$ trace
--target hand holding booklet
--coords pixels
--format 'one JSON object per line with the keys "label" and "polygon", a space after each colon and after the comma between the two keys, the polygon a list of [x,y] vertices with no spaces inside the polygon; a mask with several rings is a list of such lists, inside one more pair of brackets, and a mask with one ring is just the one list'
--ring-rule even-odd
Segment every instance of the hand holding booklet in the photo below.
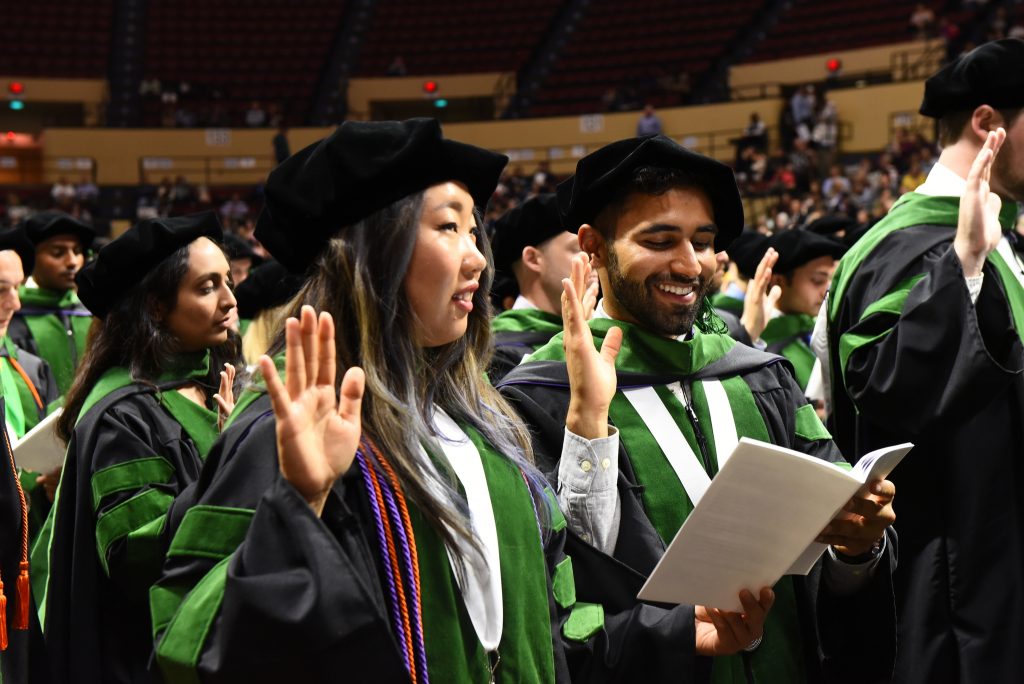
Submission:
{"label": "hand holding booklet", "polygon": [[743,437],[673,540],[637,597],[644,601],[701,605],[732,611],[741,611],[737,593],[745,588],[755,593],[763,586],[772,586],[785,574],[807,574],[827,546],[814,541],[854,494],[867,482],[886,478],[914,445],[906,443],[870,452],[851,471],[806,454]]}
{"label": "hand holding booklet", "polygon": [[17,466],[22,469],[40,473],[49,473],[63,464],[66,451],[65,446],[57,436],[55,430],[57,420],[61,414],[63,409],[57,409],[25,434],[20,440],[12,440],[12,448]]}

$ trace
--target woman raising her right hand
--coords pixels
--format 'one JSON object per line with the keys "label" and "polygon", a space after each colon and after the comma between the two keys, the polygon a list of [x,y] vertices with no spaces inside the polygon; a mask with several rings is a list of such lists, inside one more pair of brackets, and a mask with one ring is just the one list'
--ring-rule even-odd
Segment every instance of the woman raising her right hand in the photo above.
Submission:
{"label": "woman raising her right hand", "polygon": [[[170,682],[199,676],[209,681],[267,681],[290,677],[306,681],[447,682],[607,680],[625,675],[686,680],[698,645],[693,609],[638,607],[627,614],[606,616],[600,606],[576,604],[571,562],[562,551],[566,525],[531,458],[530,439],[513,411],[483,377],[490,351],[488,296],[492,268],[477,209],[487,203],[506,160],[503,156],[444,139],[435,120],[414,120],[401,123],[345,123],[330,136],[279,165],[267,182],[268,203],[257,229],[259,240],[288,268],[307,271],[309,280],[291,304],[292,318],[260,365],[267,391],[243,394],[232,424],[216,447],[199,484],[198,505],[182,515],[161,580],[151,595],[159,665]],[[750,604],[747,616],[716,614],[713,633],[700,647],[738,651],[759,633],[770,600]]]}

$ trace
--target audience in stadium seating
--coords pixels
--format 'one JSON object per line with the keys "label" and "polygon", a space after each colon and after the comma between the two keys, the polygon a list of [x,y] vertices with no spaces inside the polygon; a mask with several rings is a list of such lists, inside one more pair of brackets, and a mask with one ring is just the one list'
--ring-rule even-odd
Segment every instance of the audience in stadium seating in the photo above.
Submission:
{"label": "audience in stadium seating", "polygon": [[663,131],[661,119],[655,113],[655,107],[651,104],[647,104],[638,120],[636,128],[636,134],[638,137],[661,134]]}

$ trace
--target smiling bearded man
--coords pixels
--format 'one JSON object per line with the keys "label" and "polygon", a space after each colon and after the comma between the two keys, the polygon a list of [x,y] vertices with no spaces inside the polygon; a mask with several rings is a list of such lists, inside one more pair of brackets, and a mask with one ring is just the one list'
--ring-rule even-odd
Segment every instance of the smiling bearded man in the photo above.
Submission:
{"label": "smiling bearded man", "polygon": [[[668,138],[658,136],[617,141],[579,160],[576,174],[557,188],[566,229],[578,232],[581,251],[563,296],[564,331],[510,372],[498,386],[530,424],[538,466],[548,474],[568,520],[578,601],[603,604],[605,611],[620,611],[636,603],[636,594],[704,490],[741,437],[760,439],[838,464],[843,459],[795,381],[787,360],[738,344],[728,337],[706,294],[718,265],[715,250],[724,250],[743,228],[743,209],[731,169],[721,163],[686,150]],[[774,586],[775,602],[760,637],[742,655],[692,659],[693,672],[679,672],[680,681],[748,682],[875,681],[886,680],[894,659],[895,626],[891,578],[896,539],[886,531],[892,520],[892,483],[877,480],[869,493],[854,497],[818,538],[832,546],[807,577],[784,577]],[[604,296],[587,324],[577,295],[591,267],[598,271]],[[595,450],[563,460],[563,444],[581,439],[617,443],[618,459],[599,458]],[[686,647],[666,640],[665,657]],[[694,620],[707,619],[697,609]]]}

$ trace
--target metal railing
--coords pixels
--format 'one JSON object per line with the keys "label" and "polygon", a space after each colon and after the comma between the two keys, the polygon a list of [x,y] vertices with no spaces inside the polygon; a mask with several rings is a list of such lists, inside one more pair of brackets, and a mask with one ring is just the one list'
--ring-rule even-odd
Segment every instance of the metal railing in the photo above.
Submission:
{"label": "metal railing", "polygon": [[275,164],[273,156],[240,155],[236,156],[175,156],[141,157],[138,162],[139,182],[144,185],[157,184],[164,178],[182,176],[194,183],[201,183],[208,186],[242,184],[262,182]]}

